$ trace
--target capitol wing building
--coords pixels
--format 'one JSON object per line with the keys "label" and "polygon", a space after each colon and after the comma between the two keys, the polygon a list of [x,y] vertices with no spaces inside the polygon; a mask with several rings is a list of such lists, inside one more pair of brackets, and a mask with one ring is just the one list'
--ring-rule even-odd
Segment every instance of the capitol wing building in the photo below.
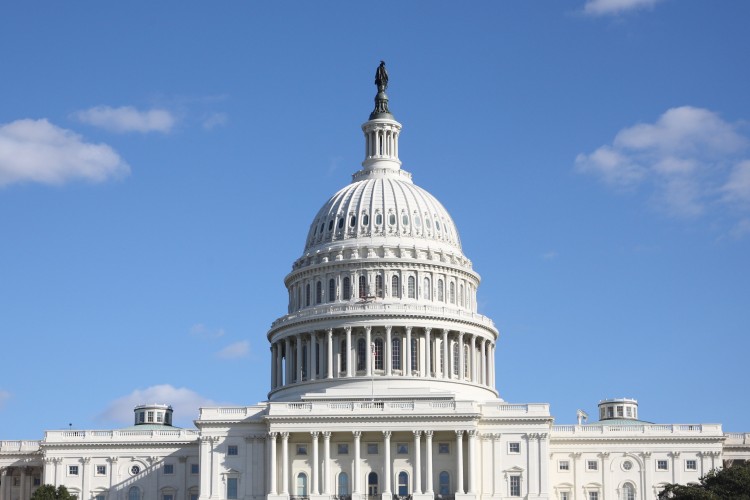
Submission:
{"label": "capitol wing building", "polygon": [[267,335],[271,359],[269,400],[253,406],[201,408],[194,430],[172,427],[172,408],[160,403],[135,407],[132,426],[119,430],[47,431],[42,441],[0,441],[0,500],[28,500],[40,484],[64,485],[81,500],[490,500],[512,498],[574,500],[654,499],[665,483],[694,483],[711,469],[750,458],[750,434],[724,434],[720,424],[655,424],[642,420],[635,399],[611,399],[600,402],[595,422],[581,412],[576,425],[554,425],[547,403],[508,403],[497,394],[494,363],[498,331],[490,319],[478,313],[476,296],[481,279],[462,250],[458,229],[440,201],[415,184],[399,159],[399,137],[402,126],[389,111],[385,66],[377,70],[375,108],[364,125],[365,159],[349,185],[332,195],[313,217],[303,251],[284,280],[288,291],[288,312],[273,323]]}

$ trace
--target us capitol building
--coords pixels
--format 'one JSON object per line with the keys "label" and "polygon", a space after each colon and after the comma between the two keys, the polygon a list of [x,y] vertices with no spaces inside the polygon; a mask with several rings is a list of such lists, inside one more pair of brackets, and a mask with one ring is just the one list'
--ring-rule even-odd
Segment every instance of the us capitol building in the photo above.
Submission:
{"label": "us capitol building", "polygon": [[288,291],[288,313],[276,320],[267,333],[271,358],[269,400],[256,405],[201,408],[193,430],[173,427],[171,407],[159,403],[135,407],[133,425],[120,430],[48,430],[41,441],[0,441],[0,500],[28,500],[39,484],[64,485],[81,500],[495,500],[510,498],[573,500],[654,499],[665,483],[693,483],[710,470],[736,460],[750,459],[750,434],[724,434],[720,424],[654,424],[640,419],[637,401],[630,399],[601,400],[596,422],[580,411],[575,425],[554,425],[548,404],[507,403],[497,394],[494,361],[498,331],[491,320],[477,312],[477,292],[481,279],[462,250],[458,230],[448,212],[436,198],[415,184],[399,159],[399,137],[402,126],[388,109],[386,66],[382,62],[376,73],[375,108],[363,126],[366,157],[351,183],[331,196],[313,218],[302,253],[284,280]]}

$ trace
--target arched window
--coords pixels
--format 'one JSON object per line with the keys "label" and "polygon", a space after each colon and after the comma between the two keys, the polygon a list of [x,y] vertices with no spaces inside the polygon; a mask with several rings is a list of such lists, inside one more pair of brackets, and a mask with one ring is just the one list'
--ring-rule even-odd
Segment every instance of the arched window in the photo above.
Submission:
{"label": "arched window", "polygon": [[305,473],[300,472],[297,476],[296,481],[296,495],[299,496],[303,496],[303,497],[308,495],[307,481],[307,477]]}
{"label": "arched window", "polygon": [[374,340],[374,348],[375,370],[383,370],[383,341],[380,337]]}
{"label": "arched window", "polygon": [[416,292],[415,288],[416,288],[415,280],[414,276],[409,276],[408,279],[408,298],[412,299],[416,298]]}
{"label": "arched window", "polygon": [[348,354],[346,347],[346,342],[345,340],[341,342],[340,353],[340,372],[346,372],[347,368],[347,364]]}
{"label": "arched window", "polygon": [[341,472],[338,477],[337,485],[337,492],[339,497],[344,496],[349,496],[349,483],[348,476],[346,472]]}
{"label": "arched window", "polygon": [[309,282],[306,286],[306,297],[305,304],[306,306],[310,306],[311,296],[311,290]]}
{"label": "arched window", "polygon": [[391,286],[391,296],[395,297],[399,297],[400,295],[399,282],[399,277],[395,275],[393,277],[392,275]]}
{"label": "arched window", "polygon": [[453,343],[452,349],[453,369],[453,375],[458,376],[459,360],[459,348],[458,343]]}
{"label": "arched window", "polygon": [[302,349],[302,378],[308,378],[308,368],[307,364],[308,356],[308,344],[303,342]]}
{"label": "arched window", "polygon": [[378,274],[375,278],[376,288],[376,293],[377,297],[382,298],[384,297],[383,280],[383,279],[382,275]]}
{"label": "arched window", "polygon": [[366,276],[362,275],[360,276],[359,277],[359,298],[365,298],[367,294],[367,281]]}
{"label": "arched window", "polygon": [[367,477],[367,492],[368,496],[374,497],[374,496],[378,495],[378,475],[374,472],[370,472]]}
{"label": "arched window", "polygon": [[449,299],[450,303],[455,304],[455,285],[452,281],[449,285]]}
{"label": "arched window", "polygon": [[416,338],[412,337],[411,342],[411,350],[410,354],[411,358],[411,370],[415,371],[419,371],[418,360],[418,342]]}
{"label": "arched window", "polygon": [[431,300],[431,294],[430,279],[426,277],[424,279],[422,296],[424,299]]}
{"label": "arched window", "polygon": [[461,306],[465,306],[464,297],[464,288],[463,284],[461,284],[459,290],[459,305]]}
{"label": "arched window", "polygon": [[356,368],[358,371],[362,371],[366,369],[366,363],[365,365],[366,355],[366,343],[364,338],[360,338],[357,343],[357,364]]}
{"label": "arched window", "polygon": [[398,495],[402,497],[406,497],[409,493],[409,478],[407,472],[402,471],[398,473],[397,483],[397,487]]}
{"label": "arched window", "polygon": [[[445,373],[445,351],[442,344],[442,341],[440,341],[439,351],[439,355],[440,373],[443,374]],[[436,344],[437,346],[437,341]]]}
{"label": "arched window", "polygon": [[140,500],[141,496],[140,489],[136,486],[132,486],[128,491],[128,500]]}
{"label": "arched window", "polygon": [[464,372],[463,376],[465,379],[469,378],[469,358],[470,360],[469,353],[469,346],[465,344],[464,349]]}
{"label": "arched window", "polygon": [[329,278],[328,291],[328,302],[333,302],[336,298],[336,284],[335,279],[331,278],[330,280]]}
{"label": "arched window", "polygon": [[392,341],[391,351],[392,357],[392,368],[395,370],[401,370],[401,355],[400,351],[401,343],[401,339],[397,338],[393,338]]}
{"label": "arched window", "polygon": [[439,279],[438,282],[437,296],[437,300],[441,302],[444,302],[444,284],[442,279]]}
{"label": "arched window", "polygon": [[319,304],[322,302],[322,285],[321,281],[317,281],[316,284],[316,303]]}
{"label": "arched window", "polygon": [[298,286],[297,288],[296,301],[296,305],[295,305],[298,309],[302,307],[301,294],[301,287]]}
{"label": "arched window", "polygon": [[439,475],[439,480],[438,491],[440,495],[449,495],[451,491],[450,488],[450,477],[448,471],[441,471]]}
{"label": "arched window", "polygon": [[343,282],[343,300],[350,300],[351,298],[351,282],[349,277],[344,277]]}
{"label": "arched window", "polygon": [[635,500],[635,490],[634,486],[630,483],[626,483],[623,485],[622,492],[622,500]]}

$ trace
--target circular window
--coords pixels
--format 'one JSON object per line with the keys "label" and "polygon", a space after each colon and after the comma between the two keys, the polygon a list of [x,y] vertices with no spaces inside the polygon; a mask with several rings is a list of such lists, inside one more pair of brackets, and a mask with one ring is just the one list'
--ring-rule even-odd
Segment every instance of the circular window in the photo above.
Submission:
{"label": "circular window", "polygon": [[632,469],[633,465],[631,461],[627,460],[623,462],[622,466],[624,470],[628,471]]}
{"label": "circular window", "polygon": [[132,475],[136,475],[140,473],[141,470],[139,465],[133,465],[130,470],[130,471]]}

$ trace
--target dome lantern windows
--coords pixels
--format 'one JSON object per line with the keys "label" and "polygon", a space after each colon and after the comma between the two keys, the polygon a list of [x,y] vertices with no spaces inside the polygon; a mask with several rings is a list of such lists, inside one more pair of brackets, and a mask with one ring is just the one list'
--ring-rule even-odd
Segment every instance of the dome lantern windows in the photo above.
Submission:
{"label": "dome lantern windows", "polygon": [[380,298],[383,298],[384,294],[383,279],[382,275],[378,274],[377,276],[376,274],[375,280],[376,296]]}
{"label": "dome lantern windows", "polygon": [[413,299],[417,298],[416,297],[416,284],[414,276],[409,276],[407,281],[408,283],[408,298]]}
{"label": "dome lantern windows", "polygon": [[366,276],[363,275],[359,276],[358,286],[359,298],[366,298],[367,292],[367,281]]}
{"label": "dome lantern windows", "polygon": [[305,307],[310,306],[311,298],[311,292],[310,283],[306,284],[305,293],[306,293],[305,298]]}
{"label": "dome lantern windows", "polygon": [[328,295],[328,302],[333,302],[336,298],[336,284],[335,279],[331,278],[330,280],[329,278]]}
{"label": "dome lantern windows", "polygon": [[322,303],[322,285],[321,281],[317,281],[316,286],[316,304],[318,304]]}

